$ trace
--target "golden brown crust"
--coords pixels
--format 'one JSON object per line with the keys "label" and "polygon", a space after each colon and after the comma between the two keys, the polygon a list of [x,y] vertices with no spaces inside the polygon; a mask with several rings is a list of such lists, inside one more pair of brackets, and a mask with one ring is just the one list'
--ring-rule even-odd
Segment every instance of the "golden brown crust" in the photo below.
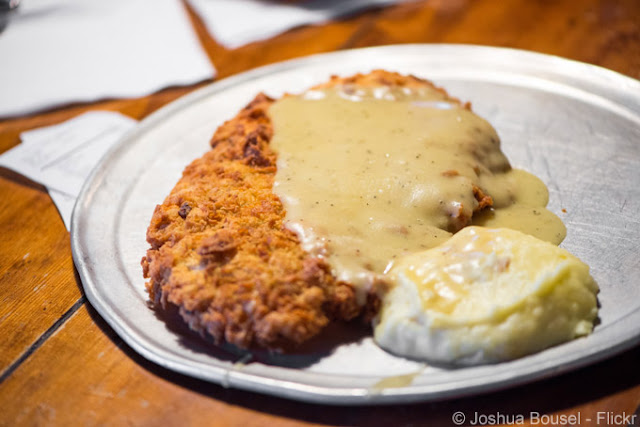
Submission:
{"label": "golden brown crust", "polygon": [[164,307],[169,303],[178,306],[182,316],[192,329],[210,334],[217,342],[227,341],[243,348],[253,344],[276,349],[291,343],[300,343],[314,336],[332,319],[349,320],[360,313],[352,286],[335,282],[324,262],[305,253],[300,246],[296,235],[283,227],[284,211],[279,200],[271,191],[275,169],[275,155],[267,146],[273,132],[265,110],[274,101],[263,95],[258,95],[238,116],[222,125],[211,140],[212,150],[186,168],[181,179],[162,205],[157,206],[147,233],[147,239],[151,247],[142,263],[149,293],[154,304]]}
{"label": "golden brown crust", "polygon": [[[178,306],[182,317],[194,331],[210,334],[218,344],[224,341],[246,348],[254,344],[271,349],[279,349],[303,342],[317,334],[332,320],[351,320],[366,309],[358,305],[353,287],[349,284],[337,282],[324,261],[311,256],[302,249],[296,235],[283,226],[285,212],[280,201],[271,190],[276,170],[276,155],[268,145],[274,131],[266,111],[274,101],[261,93],[235,117],[222,125],[215,133],[211,141],[211,150],[188,166],[180,180],[162,205],[157,205],[147,232],[147,239],[151,247],[142,261],[144,276],[149,279],[146,286],[152,301],[156,307]],[[341,84],[417,86],[433,85],[420,79],[382,71],[375,71],[368,74],[342,78],[335,77],[317,89]],[[377,309],[377,299],[370,297],[367,318]]]}

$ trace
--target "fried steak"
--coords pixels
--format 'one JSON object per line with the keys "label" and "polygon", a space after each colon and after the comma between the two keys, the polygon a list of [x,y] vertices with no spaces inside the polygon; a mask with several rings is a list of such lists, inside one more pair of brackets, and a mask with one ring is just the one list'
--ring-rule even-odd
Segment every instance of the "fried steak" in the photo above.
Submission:
{"label": "fried steak", "polygon": [[[302,249],[297,235],[284,227],[285,211],[279,199],[272,191],[276,167],[276,154],[269,145],[274,131],[267,111],[274,100],[263,94],[259,95],[234,117],[218,128],[210,142],[211,150],[188,166],[168,197],[156,208],[147,232],[147,240],[151,247],[142,261],[147,290],[155,307],[162,310],[174,305],[192,330],[212,337],[216,343],[227,342],[245,349],[253,345],[280,351],[303,342],[318,334],[329,322],[352,320],[367,311],[371,313],[377,309],[377,300],[372,293],[365,306],[358,304],[355,289],[351,284],[337,281],[326,262],[310,255]],[[328,82],[314,88],[319,89],[338,85],[419,87],[433,84],[420,78],[382,71],[345,78],[334,77]],[[480,209],[491,204],[491,198],[474,188]],[[456,218],[465,226],[471,218]]]}

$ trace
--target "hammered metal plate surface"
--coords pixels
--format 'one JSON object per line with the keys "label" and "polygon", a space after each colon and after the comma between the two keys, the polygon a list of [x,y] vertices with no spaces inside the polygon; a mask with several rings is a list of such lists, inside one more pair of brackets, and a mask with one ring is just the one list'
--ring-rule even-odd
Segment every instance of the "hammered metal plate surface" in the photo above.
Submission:
{"label": "hammered metal plate surface", "polygon": [[[401,45],[339,52],[304,58],[261,68],[213,84],[174,102],[145,119],[107,155],[89,178],[77,203],[72,222],[72,252],[87,295],[92,305],[127,343],[146,358],[169,369],[227,386],[319,403],[348,404],[400,403],[441,399],[489,391],[558,374],[600,360],[640,342],[640,221],[640,82],[597,67],[549,56],[516,50],[464,45]],[[371,338],[354,331],[340,331],[332,346],[317,346],[295,355],[251,354],[207,346],[187,332],[169,326],[148,307],[140,261],[148,246],[144,236],[155,205],[162,201],[179,178],[184,167],[207,150],[212,132],[262,91],[272,96],[301,91],[336,74],[345,75],[382,68],[431,79],[452,95],[472,102],[475,112],[489,120],[501,135],[503,149],[515,167],[525,168],[540,177],[550,189],[550,209],[563,219],[569,232],[563,246],[589,264],[600,287],[600,322],[591,335],[509,363],[457,369],[437,368],[390,355],[375,346]],[[388,388],[386,379],[400,376],[405,379]]]}

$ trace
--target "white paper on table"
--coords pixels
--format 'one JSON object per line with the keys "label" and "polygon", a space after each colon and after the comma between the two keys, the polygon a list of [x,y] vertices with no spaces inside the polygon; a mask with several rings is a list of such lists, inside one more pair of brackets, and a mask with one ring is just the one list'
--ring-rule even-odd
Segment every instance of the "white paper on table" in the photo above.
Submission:
{"label": "white paper on table", "polygon": [[21,134],[22,143],[0,155],[0,165],[13,170],[45,186],[48,190],[62,217],[68,230],[70,226],[71,215],[75,201],[87,177],[98,162],[109,149],[136,125],[137,121],[118,113],[102,111],[96,111],[83,114],[61,124],[28,131]]}
{"label": "white paper on table", "polygon": [[23,1],[0,36],[0,117],[15,116],[74,102],[89,102],[106,98],[126,98],[143,96],[169,86],[190,84],[214,77],[215,71],[202,48],[180,0],[30,0]]}
{"label": "white paper on table", "polygon": [[235,48],[256,41],[272,37],[289,29],[299,26],[319,23],[350,14],[369,8],[384,6],[409,0],[309,0],[289,3],[285,2],[258,0],[188,0],[204,22],[210,34],[220,43],[230,48]]}
{"label": "white paper on table", "polygon": [[61,216],[67,230],[71,230],[71,220],[73,211],[77,197],[71,196],[67,194],[53,189],[49,189],[49,194],[57,208]]}

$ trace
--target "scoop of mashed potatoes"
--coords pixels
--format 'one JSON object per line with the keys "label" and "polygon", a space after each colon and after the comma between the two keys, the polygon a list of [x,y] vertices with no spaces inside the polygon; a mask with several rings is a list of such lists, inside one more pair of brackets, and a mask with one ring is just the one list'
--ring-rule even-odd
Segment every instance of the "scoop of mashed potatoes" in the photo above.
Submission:
{"label": "scoop of mashed potatoes", "polygon": [[551,244],[511,229],[489,229],[481,227],[466,227],[441,246],[404,257],[395,264],[389,273],[395,285],[383,298],[382,310],[374,322],[374,338],[380,346],[395,354],[441,363],[467,365],[498,362],[524,356],[591,332],[597,313],[596,293],[599,289],[589,273],[589,267],[567,251]]}

